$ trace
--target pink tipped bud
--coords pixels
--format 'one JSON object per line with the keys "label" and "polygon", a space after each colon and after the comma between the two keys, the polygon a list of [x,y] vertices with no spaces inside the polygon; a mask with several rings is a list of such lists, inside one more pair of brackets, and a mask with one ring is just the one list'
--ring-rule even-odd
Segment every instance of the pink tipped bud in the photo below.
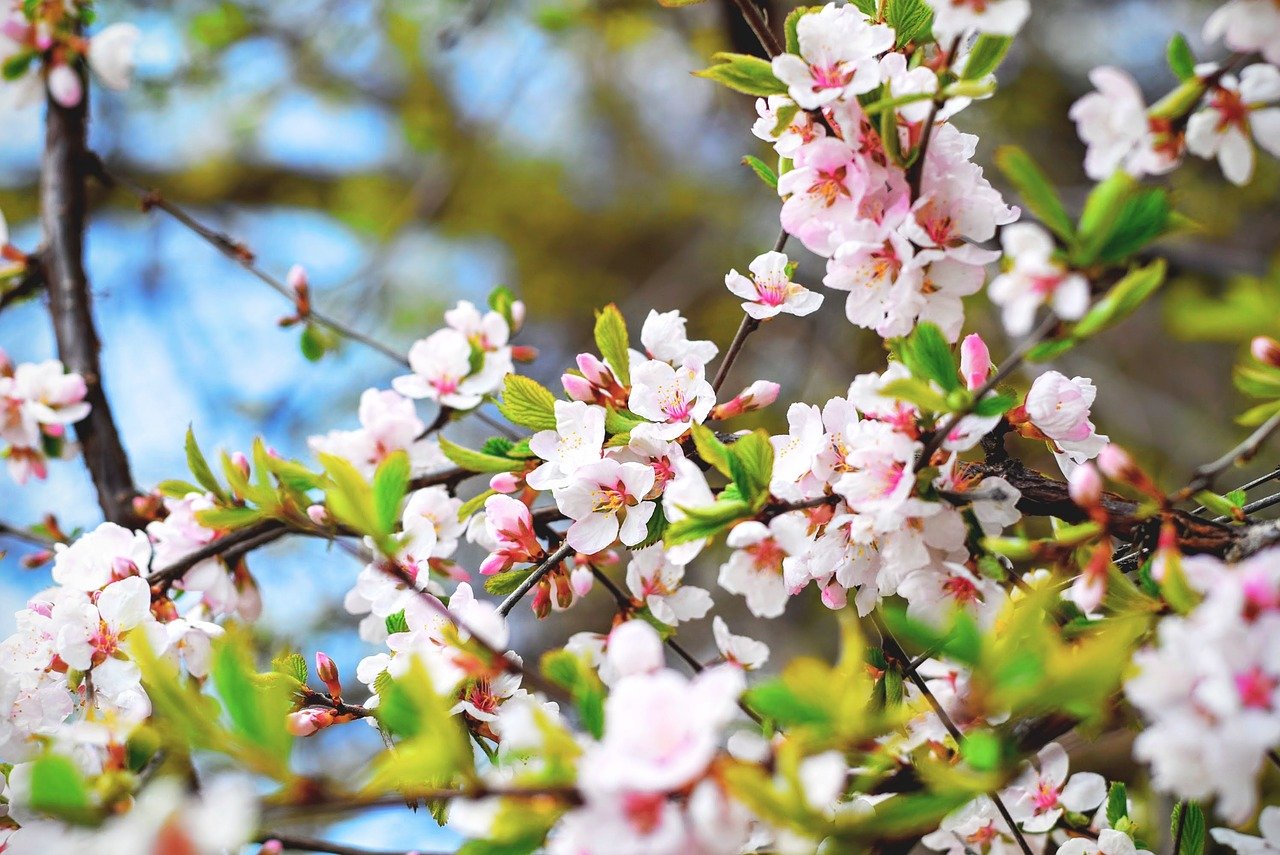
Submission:
{"label": "pink tipped bud", "polygon": [[595,579],[593,574],[589,568],[582,566],[578,566],[573,569],[570,575],[570,582],[574,593],[579,597],[585,597],[593,588]]}
{"label": "pink tipped bud", "polygon": [[582,353],[577,356],[576,363],[584,378],[590,383],[596,386],[609,386],[613,380],[612,372],[605,363],[590,353]]}
{"label": "pink tipped bud", "polygon": [[246,456],[241,452],[233,452],[230,457],[232,464],[242,473],[245,478],[249,478],[251,469],[250,464]]}
{"label": "pink tipped bud", "polygon": [[259,850],[259,855],[280,855],[284,850],[283,843],[279,840],[273,838],[263,842]]}
{"label": "pink tipped bud", "polygon": [[776,400],[780,391],[779,384],[768,381],[757,381],[733,398],[715,407],[710,417],[717,420],[732,418],[747,412],[758,410],[768,406]]}
{"label": "pink tipped bud", "polygon": [[46,564],[54,558],[54,553],[50,550],[39,550],[39,551],[23,556],[20,562],[23,567],[27,569],[34,569],[42,566]]}
{"label": "pink tipped bud", "polygon": [[563,610],[569,608],[574,603],[574,592],[569,578],[562,574],[558,573],[553,578],[552,582],[554,597],[554,607],[558,610]]}
{"label": "pink tipped bud", "polygon": [[123,556],[116,556],[112,561],[112,575],[113,581],[121,580],[132,576],[139,575],[139,570],[135,562]]}
{"label": "pink tipped bud", "polygon": [[296,736],[309,736],[334,723],[335,715],[333,710],[318,708],[307,708],[287,715],[287,728],[290,733]]}
{"label": "pink tipped bud", "polygon": [[574,400],[589,403],[594,402],[596,397],[595,388],[585,377],[567,373],[562,376],[562,384],[569,397]]}
{"label": "pink tipped bud", "polygon": [[320,504],[312,504],[306,509],[306,513],[309,519],[317,526],[326,526],[330,523],[331,519],[326,507]]}
{"label": "pink tipped bud", "polygon": [[511,303],[509,310],[510,318],[510,330],[513,334],[519,331],[523,327],[526,317],[527,308],[525,303],[521,300],[516,300]]}
{"label": "pink tipped bud", "polygon": [[19,44],[25,43],[31,36],[31,27],[20,17],[7,17],[0,25],[0,35],[6,36],[10,40]]}
{"label": "pink tipped bud", "polygon": [[988,348],[980,335],[974,333],[966,337],[961,344],[961,354],[960,371],[967,388],[972,391],[980,388],[986,381],[992,369],[992,365]]}
{"label": "pink tipped bud", "polygon": [[481,563],[478,569],[479,575],[488,576],[503,572],[510,567],[512,562],[502,554],[498,553],[492,553],[485,558]]}
{"label": "pink tipped bud", "polygon": [[539,352],[537,348],[529,345],[515,345],[511,347],[511,355],[513,360],[520,363],[531,363],[537,359]]}
{"label": "pink tipped bud", "polygon": [[1121,448],[1113,443],[1103,447],[1097,457],[1097,466],[1109,478],[1119,481],[1130,482],[1138,471],[1133,459]]}
{"label": "pink tipped bud", "polygon": [[300,296],[306,294],[309,288],[309,279],[305,268],[301,265],[294,264],[289,270],[286,277],[286,281],[288,285],[294,292]]}
{"label": "pink tipped bud", "polygon": [[54,101],[65,108],[73,108],[79,104],[83,96],[83,85],[79,74],[67,64],[57,64],[49,71],[47,82],[49,92]]}
{"label": "pink tipped bud", "polygon": [[53,47],[54,41],[51,25],[46,21],[40,21],[35,28],[34,43],[37,49],[43,53]]}
{"label": "pink tipped bud", "polygon": [[64,425],[56,424],[50,424],[46,425],[42,425],[41,429],[44,434],[52,438],[59,439],[65,436],[66,430]]}
{"label": "pink tipped bud", "polygon": [[335,662],[326,654],[322,652],[317,652],[315,658],[316,674],[329,690],[331,695],[336,698],[341,696],[341,684],[338,669]]}
{"label": "pink tipped bud", "polygon": [[1280,368],[1280,343],[1271,337],[1263,336],[1257,336],[1251,342],[1250,351],[1254,358],[1260,362]]}
{"label": "pink tipped bud", "polygon": [[534,613],[537,618],[542,619],[548,617],[551,612],[551,596],[550,585],[546,579],[545,579],[534,588],[531,606]]}
{"label": "pink tipped bud", "polygon": [[520,487],[522,479],[514,473],[508,472],[502,472],[492,476],[489,483],[490,488],[499,493],[504,494],[510,494],[516,492]]}
{"label": "pink tipped bud", "polygon": [[15,368],[12,360],[4,349],[0,347],[0,377],[12,377],[14,373]]}
{"label": "pink tipped bud", "polygon": [[1070,498],[1083,509],[1092,509],[1100,506],[1103,486],[1103,481],[1096,467],[1089,461],[1076,467],[1068,478],[1068,490]]}
{"label": "pink tipped bud", "polygon": [[835,610],[843,609],[847,603],[847,590],[836,583],[832,582],[823,589],[821,596],[821,601],[828,609]]}

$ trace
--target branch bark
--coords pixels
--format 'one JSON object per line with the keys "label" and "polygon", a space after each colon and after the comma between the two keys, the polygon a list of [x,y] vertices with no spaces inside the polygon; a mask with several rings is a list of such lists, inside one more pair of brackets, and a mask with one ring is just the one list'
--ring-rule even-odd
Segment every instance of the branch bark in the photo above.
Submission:
{"label": "branch bark", "polygon": [[91,293],[82,261],[86,220],[86,147],[88,86],[82,66],[76,69],[82,80],[84,94],[76,107],[67,108],[48,98],[45,146],[40,181],[40,208],[45,247],[42,265],[59,356],[68,370],[83,376],[92,412],[74,428],[97,493],[99,504],[107,520],[136,528],[144,523],[132,508],[132,498],[137,494],[127,457],[103,389],[99,354],[100,344],[93,317]]}

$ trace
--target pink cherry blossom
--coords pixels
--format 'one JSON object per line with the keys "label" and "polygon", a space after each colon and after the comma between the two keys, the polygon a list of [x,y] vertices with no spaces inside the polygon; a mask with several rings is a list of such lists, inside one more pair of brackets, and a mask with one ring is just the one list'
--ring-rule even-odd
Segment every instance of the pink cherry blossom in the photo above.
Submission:
{"label": "pink cherry blossom", "polygon": [[732,269],[725,277],[725,284],[729,291],[745,300],[742,306],[746,314],[758,320],[770,318],[782,313],[805,316],[817,311],[823,301],[823,297],[792,281],[788,272],[789,260],[784,253],[771,251],[757,257],[749,266],[751,276],[747,277]]}
{"label": "pink cherry blossom", "polygon": [[892,28],[882,24],[874,24],[855,6],[830,3],[821,9],[802,16],[797,23],[799,55],[784,53],[772,59],[775,76],[788,85],[788,94],[801,107],[808,110],[816,109],[839,99],[850,99],[876,88],[881,81],[877,56],[893,47],[894,35]]}
{"label": "pink cherry blossom", "polygon": [[1108,441],[1108,437],[1097,433],[1090,417],[1090,409],[1096,396],[1096,389],[1088,378],[1077,377],[1069,379],[1057,371],[1048,371],[1036,378],[1027,396],[1024,406],[1031,424],[1057,445],[1060,450],[1075,463],[1081,463],[1096,456]]}
{"label": "pink cherry blossom", "polygon": [[1054,259],[1054,241],[1042,227],[1032,223],[1018,223],[1006,227],[1001,234],[1002,247],[1013,266],[993,280],[988,290],[992,302],[1001,307],[1005,328],[1013,335],[1024,335],[1031,331],[1037,309],[1043,305],[1051,305],[1058,317],[1069,320],[1080,319],[1088,309],[1090,301],[1090,287],[1086,278]]}
{"label": "pink cherry blossom", "polygon": [[1239,79],[1232,75],[1224,75],[1208,96],[1208,106],[1191,116],[1187,124],[1186,142],[1188,151],[1205,159],[1217,158],[1225,176],[1234,184],[1241,185],[1248,183],[1254,170],[1253,140],[1271,154],[1280,157],[1280,69],[1264,63],[1256,63],[1240,71]]}
{"label": "pink cherry blossom", "polygon": [[567,485],[555,488],[554,494],[558,509],[574,521],[567,533],[567,541],[576,550],[585,554],[593,554],[603,550],[619,539],[628,546],[640,543],[646,536],[648,522],[655,509],[655,503],[645,499],[653,485],[655,477],[652,469],[639,463],[623,463],[608,458],[579,467]]}

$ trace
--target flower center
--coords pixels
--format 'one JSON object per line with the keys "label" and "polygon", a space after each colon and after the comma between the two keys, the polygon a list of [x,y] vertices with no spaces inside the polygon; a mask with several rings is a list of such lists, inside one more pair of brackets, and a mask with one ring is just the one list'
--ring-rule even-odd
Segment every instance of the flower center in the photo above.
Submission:
{"label": "flower center", "polygon": [[1251,709],[1268,710],[1272,709],[1272,697],[1280,681],[1262,671],[1258,665],[1248,671],[1235,675],[1234,679],[1241,702],[1244,707]]}

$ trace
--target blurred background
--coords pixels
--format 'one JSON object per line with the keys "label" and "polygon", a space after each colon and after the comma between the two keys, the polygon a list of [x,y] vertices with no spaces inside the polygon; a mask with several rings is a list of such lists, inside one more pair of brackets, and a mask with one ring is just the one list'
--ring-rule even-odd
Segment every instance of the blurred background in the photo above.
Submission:
{"label": "blurred background", "polygon": [[[427,3],[366,0],[102,3],[101,22],[133,21],[142,29],[137,86],[125,94],[94,90],[91,144],[114,171],[152,186],[254,249],[263,268],[281,277],[294,262],[307,267],[319,307],[401,351],[442,324],[441,313],[460,298],[481,303],[494,286],[508,284],[527,304],[529,322],[519,341],[542,351],[528,372],[553,388],[574,353],[588,345],[593,308],[615,300],[636,330],[650,307],[683,310],[692,336],[728,342],[741,316],[722,279],[771,245],[777,231],[778,199],[739,163],[742,155],[768,152],[750,133],[753,102],[691,76],[715,50],[756,50],[727,0],[672,11],[649,0],[433,0]],[[300,330],[277,327],[289,304],[169,218],[140,212],[132,196],[95,188],[88,263],[102,338],[105,381],[140,486],[186,473],[181,438],[190,423],[206,451],[247,449],[256,434],[286,455],[306,457],[307,435],[356,426],[356,398],[401,372],[382,355],[352,343],[312,364],[299,351]],[[1280,228],[1280,169],[1263,155],[1253,184],[1242,190],[1225,183],[1215,165],[1192,159],[1170,178],[1179,209],[1200,223],[1201,231],[1164,242],[1175,273],[1161,296],[1118,330],[1054,367],[1092,377],[1100,390],[1094,418],[1101,431],[1138,450],[1171,485],[1243,436],[1231,419],[1246,406],[1230,386],[1229,366],[1250,335],[1280,333],[1280,272],[1273,257]],[[982,137],[978,159],[987,164],[996,145],[1013,142],[1029,149],[1077,205],[1088,189],[1068,106],[1088,89],[1086,72],[1100,63],[1128,68],[1153,100],[1174,85],[1163,52],[1174,31],[1185,32],[1200,58],[1215,58],[1198,35],[1212,4],[1173,0],[1036,0],[1034,16],[1001,70],[998,98],[972,106],[956,124]],[[339,602],[358,569],[348,555],[292,540],[262,549],[250,560],[263,589],[268,644],[329,651],[349,677],[366,654]],[[734,392],[756,378],[781,382],[785,400],[820,400],[843,391],[854,374],[883,367],[880,340],[846,323],[839,293],[807,319],[781,318],[755,335],[725,388]],[[39,243],[34,194],[42,135],[40,112],[0,115],[0,203],[21,248]],[[66,530],[97,525],[98,510],[81,464],[54,464],[48,481],[21,488],[0,477],[0,520],[23,527],[54,511]],[[814,595],[793,600],[785,617],[764,626],[721,591],[716,604],[735,631],[766,637],[778,662],[800,650],[828,651],[834,627]],[[325,836],[370,847],[448,847],[457,836],[402,811],[333,825]],[[538,625],[521,609],[514,645],[529,658],[580,628],[606,629],[612,612],[600,591],[578,608]],[[45,304],[39,297],[0,313],[0,344],[18,362],[55,355]],[[350,725],[304,744],[303,765],[341,775],[378,746],[373,731]],[[20,544],[4,543],[11,553],[0,561],[0,631],[30,593],[48,585],[47,570],[22,570]],[[1009,348],[983,295],[969,304],[969,327],[985,333],[997,359]],[[802,281],[817,286],[822,263],[793,246]],[[709,625],[680,629],[692,649],[710,659]],[[717,562],[711,556],[692,569],[690,581],[713,588]],[[476,446],[486,435],[466,422],[445,431],[453,440]],[[780,23],[791,5],[775,2],[770,18]],[[1263,472],[1280,461],[1273,451],[1253,468]],[[781,426],[782,406],[763,423]],[[1126,769],[1127,750],[1110,761]]]}

